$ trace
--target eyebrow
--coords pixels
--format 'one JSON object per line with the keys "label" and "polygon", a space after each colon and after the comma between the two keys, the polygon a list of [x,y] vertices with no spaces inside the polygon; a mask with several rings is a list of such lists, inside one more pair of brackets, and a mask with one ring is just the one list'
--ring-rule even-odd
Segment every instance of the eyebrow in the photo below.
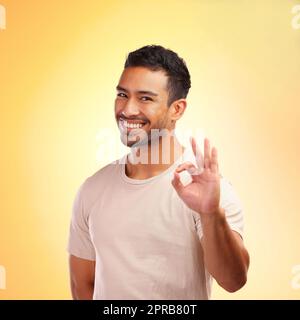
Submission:
{"label": "eyebrow", "polygon": [[[136,91],[136,93],[143,94],[145,94],[153,96],[158,96],[158,94],[154,92],[146,90],[138,90],[140,91]],[[118,85],[116,88],[117,90],[121,91],[128,92],[128,90]]]}

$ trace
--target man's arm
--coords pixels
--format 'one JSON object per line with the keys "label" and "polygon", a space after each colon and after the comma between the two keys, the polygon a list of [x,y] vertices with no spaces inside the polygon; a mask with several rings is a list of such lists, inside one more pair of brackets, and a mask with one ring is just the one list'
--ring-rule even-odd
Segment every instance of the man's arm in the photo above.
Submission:
{"label": "man's arm", "polygon": [[[175,171],[172,183],[178,195],[185,203],[188,207],[200,215],[203,234],[202,239],[202,245],[204,253],[204,260],[207,269],[220,285],[228,291],[233,292],[242,287],[246,282],[249,263],[249,255],[243,244],[242,240],[237,233],[231,230],[227,222],[224,209],[220,207],[220,179],[217,150],[214,146],[210,151],[210,142],[206,137],[204,140],[204,157],[194,138],[191,138],[192,149],[195,156],[196,165],[190,162],[186,162],[178,166]],[[179,173],[185,170],[191,174],[192,180],[188,185],[183,185],[180,179]]]}
{"label": "man's arm", "polygon": [[202,215],[201,220],[203,235],[201,239],[202,249],[203,247],[205,265],[208,271],[224,289],[230,292],[234,292],[240,289],[247,282],[247,273],[249,265],[249,254],[244,246],[243,241],[239,234],[231,229],[226,220],[224,209],[220,208],[215,214],[209,215]]}
{"label": "man's arm", "polygon": [[72,296],[74,300],[92,300],[93,298],[94,285],[95,275],[95,261],[83,259],[70,255],[69,259],[70,277],[71,288]]}

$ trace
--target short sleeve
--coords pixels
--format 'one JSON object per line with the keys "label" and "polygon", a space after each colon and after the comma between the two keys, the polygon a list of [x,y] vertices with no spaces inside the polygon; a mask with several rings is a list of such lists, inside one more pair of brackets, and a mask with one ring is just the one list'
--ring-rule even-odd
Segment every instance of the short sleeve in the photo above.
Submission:
{"label": "short sleeve", "polygon": [[[225,210],[226,220],[229,225],[231,229],[239,233],[242,238],[243,236],[244,223],[243,214],[243,209],[240,200],[231,183],[223,177],[221,177],[220,184],[220,206]],[[200,239],[202,238],[203,234],[201,223],[200,215],[196,212],[192,211],[193,216],[195,223],[197,233]]]}
{"label": "short sleeve", "polygon": [[229,181],[222,177],[221,180],[221,194],[220,205],[225,211],[227,221],[231,229],[239,233],[241,237],[243,237],[244,223],[244,214],[242,205],[240,200],[233,186]]}
{"label": "short sleeve", "polygon": [[70,254],[83,259],[91,260],[95,260],[95,252],[93,244],[91,240],[89,229],[88,218],[88,214],[85,207],[84,202],[83,195],[84,183],[79,189],[74,200],[72,210],[72,214],[69,232],[69,236],[67,250]]}

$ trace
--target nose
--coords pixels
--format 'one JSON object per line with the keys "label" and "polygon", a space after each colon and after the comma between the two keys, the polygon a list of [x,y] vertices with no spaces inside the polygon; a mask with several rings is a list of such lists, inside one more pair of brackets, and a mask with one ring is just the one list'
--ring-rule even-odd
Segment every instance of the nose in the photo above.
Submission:
{"label": "nose", "polygon": [[136,116],[139,114],[139,109],[137,105],[132,99],[128,99],[126,104],[124,106],[122,112],[123,115],[128,118]]}

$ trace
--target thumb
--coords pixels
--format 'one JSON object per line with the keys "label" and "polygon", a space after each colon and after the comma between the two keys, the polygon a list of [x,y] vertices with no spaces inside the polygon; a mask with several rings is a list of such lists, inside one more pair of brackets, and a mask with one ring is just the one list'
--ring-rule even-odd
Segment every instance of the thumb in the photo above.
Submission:
{"label": "thumb", "polygon": [[172,184],[175,189],[179,195],[181,194],[184,188],[184,187],[181,181],[180,182],[180,177],[178,172],[175,171],[174,174],[173,181],[172,179]]}

